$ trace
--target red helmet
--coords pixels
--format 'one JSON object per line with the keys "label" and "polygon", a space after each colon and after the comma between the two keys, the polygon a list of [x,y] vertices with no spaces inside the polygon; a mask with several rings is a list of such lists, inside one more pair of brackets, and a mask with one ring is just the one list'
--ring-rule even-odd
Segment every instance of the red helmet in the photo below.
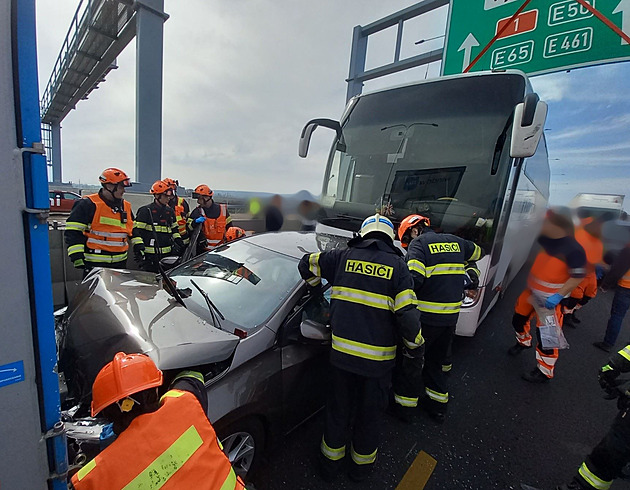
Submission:
{"label": "red helmet", "polygon": [[244,230],[242,228],[238,227],[232,227],[227,230],[225,234],[225,238],[227,242],[234,240],[243,236],[246,234]]}
{"label": "red helmet", "polygon": [[116,168],[112,167],[105,169],[99,177],[99,181],[103,184],[109,183],[113,184],[117,184],[122,183],[126,187],[130,187],[131,183],[129,178],[125,172],[121,170]]}
{"label": "red helmet", "polygon": [[207,185],[203,184],[202,184],[198,186],[197,186],[193,192],[192,197],[196,199],[200,197],[201,196],[213,197],[213,191]]}
{"label": "red helmet", "polygon": [[162,373],[148,356],[141,354],[126,354],[122,352],[118,352],[112,361],[104,366],[95,378],[92,389],[92,396],[91,413],[93,417],[108,406],[121,400],[135,393],[154,387],[160,386],[163,381]]}
{"label": "red helmet", "polygon": [[157,180],[152,186],[150,190],[151,194],[157,195],[166,193],[170,192],[172,196],[172,190],[170,186],[165,182],[161,180]]}
{"label": "red helmet", "polygon": [[398,229],[398,237],[404,247],[406,247],[406,243],[402,243],[405,233],[410,229],[416,226],[421,225],[426,226],[426,227],[430,226],[430,219],[424,216],[413,214],[404,218],[401,222]]}
{"label": "red helmet", "polygon": [[179,185],[178,180],[175,180],[170,178],[167,178],[163,179],[163,182],[167,184],[171,189],[176,190]]}

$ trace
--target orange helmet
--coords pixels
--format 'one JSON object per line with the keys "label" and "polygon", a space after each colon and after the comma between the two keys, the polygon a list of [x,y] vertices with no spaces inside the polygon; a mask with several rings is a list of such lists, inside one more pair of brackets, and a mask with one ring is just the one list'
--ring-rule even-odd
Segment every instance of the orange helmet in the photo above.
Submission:
{"label": "orange helmet", "polygon": [[203,184],[202,184],[198,186],[197,186],[193,192],[192,197],[196,199],[197,198],[201,196],[213,197],[213,191],[207,185]]}
{"label": "orange helmet", "polygon": [[[403,237],[408,230],[413,227],[419,225],[430,226],[430,219],[424,216],[413,214],[404,218],[401,222],[398,229],[398,239],[402,241]],[[406,247],[406,244],[402,243],[403,247]]]}
{"label": "orange helmet", "polygon": [[163,182],[167,184],[171,189],[176,190],[179,185],[178,180],[175,180],[170,178],[167,178],[163,179]]}
{"label": "orange helmet", "polygon": [[91,415],[94,416],[113,403],[117,402],[132,394],[154,387],[160,386],[163,381],[162,373],[148,356],[141,354],[126,354],[122,352],[118,352],[112,361],[105,365],[96,376],[92,389]]}
{"label": "orange helmet", "polygon": [[163,194],[169,192],[170,190],[172,195],[172,190],[170,186],[165,182],[161,180],[157,180],[152,186],[150,190],[151,193],[155,195]]}
{"label": "orange helmet", "polygon": [[110,167],[110,168],[105,169],[99,177],[99,181],[103,184],[109,183],[113,184],[117,184],[122,183],[126,187],[130,187],[131,183],[129,178],[125,172],[117,168]]}
{"label": "orange helmet", "polygon": [[227,242],[234,240],[241,237],[245,235],[245,231],[242,228],[238,227],[231,227],[226,231],[225,236]]}

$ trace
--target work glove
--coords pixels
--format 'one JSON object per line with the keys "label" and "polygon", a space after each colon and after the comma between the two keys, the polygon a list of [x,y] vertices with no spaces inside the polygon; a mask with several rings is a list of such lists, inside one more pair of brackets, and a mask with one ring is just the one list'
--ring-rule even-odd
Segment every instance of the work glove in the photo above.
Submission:
{"label": "work glove", "polygon": [[77,259],[73,261],[73,266],[77,269],[85,269],[85,264],[83,259]]}
{"label": "work glove", "polygon": [[544,307],[548,309],[553,309],[562,301],[563,297],[561,294],[557,293],[553,294],[553,295],[546,299]]}
{"label": "work glove", "polygon": [[617,388],[618,384],[615,379],[620,375],[620,372],[608,364],[602,367],[598,375],[598,381],[602,389],[609,395],[608,399],[615,398],[619,393]]}
{"label": "work glove", "polygon": [[604,276],[605,274],[605,270],[603,266],[601,265],[596,265],[596,269],[595,267],[596,273],[596,278],[597,280],[601,280]]}
{"label": "work glove", "polygon": [[195,223],[200,224],[204,223],[206,219],[204,216],[199,216],[199,217],[195,219]]}
{"label": "work glove", "polygon": [[185,252],[186,248],[185,244],[184,244],[183,240],[179,239],[176,239],[174,243],[173,251],[174,255],[179,256],[183,254]]}

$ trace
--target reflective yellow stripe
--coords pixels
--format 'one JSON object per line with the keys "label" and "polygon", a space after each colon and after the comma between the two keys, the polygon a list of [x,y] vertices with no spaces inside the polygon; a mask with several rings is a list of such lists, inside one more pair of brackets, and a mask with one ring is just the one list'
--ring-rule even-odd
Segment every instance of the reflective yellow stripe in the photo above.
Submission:
{"label": "reflective yellow stripe", "polygon": [[337,286],[333,286],[331,294],[331,299],[341,300],[364,305],[375,308],[394,311],[394,301],[391,297],[374,293],[367,291],[351,288]]}
{"label": "reflective yellow stripe", "polygon": [[450,372],[452,369],[452,364],[447,364],[449,365],[442,365],[442,371],[445,372]]}
{"label": "reflective yellow stripe", "polygon": [[316,286],[320,284],[321,282],[321,278],[317,277],[313,277],[306,279],[306,281],[309,285],[314,286]]}
{"label": "reflective yellow stripe", "polygon": [[412,350],[417,348],[421,346],[425,342],[421,334],[419,334],[416,338],[416,342],[411,342],[404,338],[403,337],[403,342],[404,344],[407,348]]}
{"label": "reflective yellow stripe", "polygon": [[91,230],[90,233],[94,235],[103,237],[112,238],[123,239],[127,238],[128,234],[125,232],[107,232],[95,230]]}
{"label": "reflective yellow stripe", "polygon": [[80,232],[82,232],[88,229],[88,225],[84,223],[76,222],[68,222],[70,221],[66,222],[66,230],[82,231]]}
{"label": "reflective yellow stripe", "polygon": [[78,245],[73,245],[69,247],[68,248],[68,254],[70,255],[76,253],[83,253],[85,249],[84,245],[82,244],[76,244]]}
{"label": "reflective yellow stripe", "polygon": [[[167,247],[163,247],[159,248],[160,252],[160,253],[164,254],[166,253],[170,253],[172,248],[171,246],[165,246]],[[156,254],[156,248],[152,247],[145,247],[145,253],[152,254]]]}
{"label": "reflective yellow stripe", "polygon": [[409,305],[413,305],[417,303],[417,299],[415,294],[413,290],[409,289],[404,290],[397,294],[394,303],[394,311],[397,311]]}
{"label": "reflective yellow stripe", "polygon": [[332,349],[350,355],[370,360],[383,361],[395,359],[396,353],[396,346],[386,347],[366,344],[339,337],[333,334],[332,337]]}
{"label": "reflective yellow stripe", "polygon": [[184,395],[184,392],[177,390],[170,390],[164,394],[160,399],[160,403],[162,402],[164,398],[178,398]]}
{"label": "reflective yellow stripe", "polygon": [[114,247],[120,247],[118,248],[126,247],[127,245],[126,241],[113,241],[99,240],[91,237],[87,240],[86,244],[89,248],[96,249],[100,248],[95,245],[102,245]]}
{"label": "reflective yellow stripe", "polygon": [[140,229],[149,230],[151,229],[150,225],[143,222],[135,221],[134,224],[134,228]]}
{"label": "reflective yellow stripe", "polygon": [[447,403],[449,397],[448,393],[440,393],[436,391],[432,390],[428,388],[424,388],[427,395],[431,400],[436,401],[442,403]]}
{"label": "reflective yellow stripe", "polygon": [[93,459],[81,468],[77,473],[77,477],[79,481],[80,481],[96,467],[96,463],[95,459]]}
{"label": "reflective yellow stripe", "polygon": [[594,488],[598,490],[608,490],[613,482],[611,481],[605,481],[601,479],[591,472],[585,463],[582,464],[578,471],[580,475],[589,484]]}
{"label": "reflective yellow stripe", "polygon": [[196,379],[202,383],[206,383],[203,376],[200,372],[196,371],[188,370],[184,370],[177,375],[171,383],[173,383],[179,379],[186,378],[192,378]]}
{"label": "reflective yellow stripe", "polygon": [[309,268],[310,272],[314,274],[315,276],[320,277],[321,273],[318,261],[319,261],[319,259],[320,253],[314,253],[309,256]]}
{"label": "reflective yellow stripe", "polygon": [[[171,227],[159,225],[153,225],[142,222],[136,221],[134,224],[134,228],[152,231],[154,228],[156,232],[172,234],[172,230]],[[177,224],[173,226],[177,229]]]}
{"label": "reflective yellow stripe", "polygon": [[630,361],[630,345],[625,347],[617,353],[619,354],[629,361]]}
{"label": "reflective yellow stripe", "polygon": [[100,223],[103,224],[120,227],[120,228],[124,228],[126,227],[119,219],[106,217],[101,216],[99,220]]}
{"label": "reflective yellow stripe", "polygon": [[203,441],[193,424],[170,446],[137,476],[128,484],[122,490],[129,490],[143,488],[155,490],[163,487],[167,482],[190,458],[202,445]]}
{"label": "reflective yellow stripe", "polygon": [[476,243],[475,246],[473,253],[470,258],[467,259],[467,261],[474,261],[478,260],[481,256],[481,249]]}
{"label": "reflective yellow stripe", "polygon": [[414,271],[418,273],[423,276],[426,276],[426,268],[424,264],[417,260],[413,259],[408,262],[408,267],[410,271]]}
{"label": "reflective yellow stripe", "polygon": [[139,244],[143,243],[143,239],[140,237],[133,237],[131,241],[132,245]]}
{"label": "reflective yellow stripe", "polygon": [[433,275],[452,275],[465,274],[464,266],[460,263],[443,263],[434,266],[426,267],[426,277],[429,277]]}
{"label": "reflective yellow stripe", "polygon": [[375,462],[377,453],[377,449],[372,453],[368,455],[362,455],[356,452],[352,446],[351,451],[351,455],[352,459],[356,464],[360,465],[371,464]]}
{"label": "reflective yellow stripe", "polygon": [[111,255],[103,254],[97,254],[85,253],[85,260],[93,262],[109,263],[113,263],[123,261],[128,257],[126,252],[122,254]]}
{"label": "reflective yellow stripe", "polygon": [[429,313],[446,314],[456,313],[460,311],[461,307],[461,302],[449,303],[430,302],[424,301],[419,300],[417,308],[421,311]]}
{"label": "reflective yellow stripe", "polygon": [[222,485],[220,490],[227,490],[234,489],[236,486],[237,481],[237,477],[233,469],[230,469],[230,471],[225,481]]}
{"label": "reflective yellow stripe", "polygon": [[414,397],[405,397],[400,395],[394,394],[394,398],[395,402],[396,403],[404,407],[417,407],[418,403],[418,397],[412,398]]}
{"label": "reflective yellow stripe", "polygon": [[327,458],[331,460],[336,461],[342,459],[345,455],[345,445],[340,448],[335,449],[328,446],[325,441],[323,437],[322,438],[320,448],[323,455]]}

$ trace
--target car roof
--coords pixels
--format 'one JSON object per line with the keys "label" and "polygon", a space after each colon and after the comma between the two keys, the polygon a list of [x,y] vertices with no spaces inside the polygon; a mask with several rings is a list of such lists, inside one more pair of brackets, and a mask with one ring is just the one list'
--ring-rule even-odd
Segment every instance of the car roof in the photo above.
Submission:
{"label": "car roof", "polygon": [[317,245],[315,232],[300,232],[289,231],[285,232],[274,232],[255,234],[244,239],[253,244],[299,259],[306,253],[312,253],[320,251]]}

